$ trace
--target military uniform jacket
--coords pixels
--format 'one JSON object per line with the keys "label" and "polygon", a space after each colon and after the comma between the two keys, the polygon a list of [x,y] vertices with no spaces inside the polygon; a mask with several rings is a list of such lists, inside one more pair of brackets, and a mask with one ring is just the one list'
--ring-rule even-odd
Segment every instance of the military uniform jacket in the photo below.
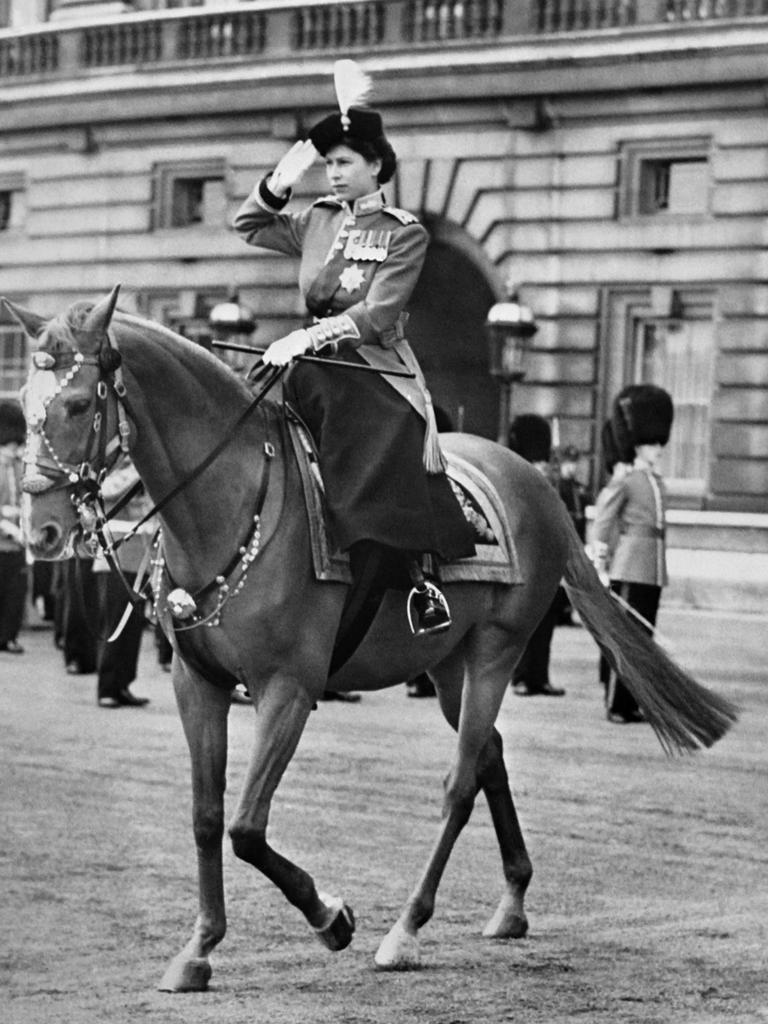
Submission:
{"label": "military uniform jacket", "polygon": [[614,478],[601,492],[596,502],[594,529],[595,542],[607,544],[609,549],[609,576],[613,580],[646,584],[664,587],[667,583],[665,531],[665,498],[663,482],[659,475],[644,467],[633,467],[625,476]]}
{"label": "military uniform jacket", "polygon": [[287,200],[276,199],[262,181],[245,201],[234,219],[234,227],[247,243],[300,258],[299,287],[310,313],[318,319],[346,313],[356,326],[360,338],[341,338],[340,347],[355,348],[366,362],[380,369],[402,369],[404,365],[417,375],[417,379],[385,378],[425,419],[429,396],[411,348],[405,340],[403,312],[420,275],[428,243],[428,233],[411,213],[387,205],[382,191],[355,200],[352,206],[332,195],[323,197],[302,212],[280,213]]}

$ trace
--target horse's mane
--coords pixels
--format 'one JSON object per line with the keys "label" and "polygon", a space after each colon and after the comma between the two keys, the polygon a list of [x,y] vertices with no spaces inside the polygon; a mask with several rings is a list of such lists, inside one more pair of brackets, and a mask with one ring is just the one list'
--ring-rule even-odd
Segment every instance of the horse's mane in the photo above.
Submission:
{"label": "horse's mane", "polygon": [[238,401],[243,402],[249,401],[252,396],[244,381],[231,368],[200,344],[193,342],[158,322],[117,309],[111,322],[119,347],[125,342],[129,345],[136,339],[142,339],[156,346],[183,368],[185,372],[202,383],[206,391],[225,408]]}

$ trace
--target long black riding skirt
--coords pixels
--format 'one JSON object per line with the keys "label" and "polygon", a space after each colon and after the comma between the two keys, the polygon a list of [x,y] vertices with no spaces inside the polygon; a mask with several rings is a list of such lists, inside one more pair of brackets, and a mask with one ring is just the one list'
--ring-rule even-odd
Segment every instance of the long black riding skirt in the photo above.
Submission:
{"label": "long black riding skirt", "polygon": [[[315,363],[296,363],[285,383],[286,398],[306,422],[317,446],[334,542],[339,550],[345,551],[358,541],[367,540],[403,551],[430,552],[446,560],[474,555],[473,533],[461,511],[445,475],[428,475],[423,465],[424,421],[402,396],[377,373],[347,369],[333,365],[330,359],[328,367]],[[344,358],[367,364],[354,352]]]}

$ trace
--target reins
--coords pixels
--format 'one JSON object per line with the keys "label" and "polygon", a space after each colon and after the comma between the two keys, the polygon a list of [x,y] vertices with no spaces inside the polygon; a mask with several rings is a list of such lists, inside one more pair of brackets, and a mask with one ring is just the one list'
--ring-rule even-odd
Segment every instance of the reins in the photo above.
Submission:
{"label": "reins", "polygon": [[[150,519],[155,516],[202,474],[230,443],[238,431],[254,412],[265,396],[288,367],[275,367],[263,365],[253,377],[254,384],[266,379],[266,382],[237,419],[230,427],[217,445],[189,472],[187,476],[174,487],[139,521],[131,529],[126,535],[114,543],[113,550],[129,539]],[[121,503],[110,511],[107,521],[115,516],[120,509],[125,505],[132,495],[130,493],[122,499]]]}
{"label": "reins", "polygon": [[[253,379],[261,388],[213,449],[175,486],[121,537],[114,540],[107,537],[105,529],[131,499],[142,485],[140,480],[106,513],[98,490],[91,498],[99,509],[93,531],[110,570],[116,573],[126,591],[130,603],[109,639],[115,639],[120,633],[130,613],[130,609],[144,602],[148,596],[143,592],[146,584],[145,576],[150,560],[152,544],[147,552],[137,575],[137,585],[132,586],[127,580],[115,555],[119,547],[133,536],[202,474],[226,448],[241,428],[260,405],[266,395],[287,368],[266,366],[259,367]],[[274,445],[267,439],[264,443],[265,462],[256,502],[255,511],[246,536],[225,568],[207,584],[192,595],[180,590],[191,602],[192,613],[195,614],[197,602],[217,588],[221,591],[216,610],[211,617],[211,624],[217,624],[223,603],[238,590],[230,592],[226,581],[242,561],[246,567],[255,555],[254,538],[257,550],[260,536],[260,522],[269,484],[271,464],[275,454]],[[187,629],[202,624],[198,618],[191,625],[175,628]]]}

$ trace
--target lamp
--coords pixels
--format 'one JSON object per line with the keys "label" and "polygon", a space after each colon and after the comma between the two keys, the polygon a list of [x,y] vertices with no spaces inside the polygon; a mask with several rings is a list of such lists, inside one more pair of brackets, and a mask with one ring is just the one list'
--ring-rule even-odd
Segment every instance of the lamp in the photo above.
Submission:
{"label": "lamp", "polygon": [[208,317],[209,325],[215,338],[219,340],[235,335],[251,335],[257,326],[256,314],[248,306],[240,302],[237,292],[233,292],[227,300],[216,305],[211,310]]}
{"label": "lamp", "polygon": [[531,309],[520,302],[517,290],[511,290],[508,299],[494,304],[488,312],[485,324],[489,343],[489,362],[491,375],[500,381],[500,405],[498,442],[507,446],[510,418],[510,402],[513,383],[521,381],[525,375],[529,339],[539,330]]}

